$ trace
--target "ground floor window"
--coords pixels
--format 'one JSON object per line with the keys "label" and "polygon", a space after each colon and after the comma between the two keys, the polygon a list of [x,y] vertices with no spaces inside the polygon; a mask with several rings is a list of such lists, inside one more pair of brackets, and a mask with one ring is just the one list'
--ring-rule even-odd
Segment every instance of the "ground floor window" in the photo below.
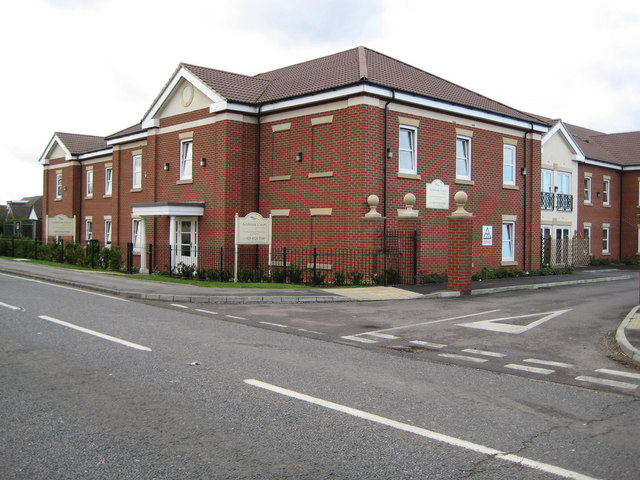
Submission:
{"label": "ground floor window", "polygon": [[141,219],[137,218],[132,220],[132,233],[133,253],[140,253],[141,249]]}
{"label": "ground floor window", "polygon": [[514,230],[515,222],[508,221],[502,223],[502,261],[515,261],[515,245]]}
{"label": "ground floor window", "polygon": [[606,254],[610,253],[609,248],[609,229],[608,227],[604,227],[602,231],[602,254]]}

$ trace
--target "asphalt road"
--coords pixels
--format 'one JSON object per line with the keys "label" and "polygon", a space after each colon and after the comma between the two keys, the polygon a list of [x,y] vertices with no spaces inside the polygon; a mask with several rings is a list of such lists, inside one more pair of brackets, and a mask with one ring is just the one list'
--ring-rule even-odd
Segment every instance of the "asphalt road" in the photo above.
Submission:
{"label": "asphalt road", "polygon": [[389,350],[361,348],[244,325],[243,321],[177,307],[161,308],[0,275],[0,471],[2,479],[265,479],[361,479],[484,479],[600,478],[635,479],[640,468],[638,432],[640,413],[637,396],[569,385],[407,356],[389,354]]}

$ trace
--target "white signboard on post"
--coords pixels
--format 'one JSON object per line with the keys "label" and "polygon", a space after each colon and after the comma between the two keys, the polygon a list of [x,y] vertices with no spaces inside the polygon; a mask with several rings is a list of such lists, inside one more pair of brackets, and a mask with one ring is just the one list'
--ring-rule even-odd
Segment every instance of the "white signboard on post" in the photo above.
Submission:
{"label": "white signboard on post", "polygon": [[272,223],[272,219],[271,215],[267,218],[262,217],[259,213],[252,212],[243,217],[239,217],[237,213],[235,219],[235,251],[234,274],[234,282],[237,282],[238,262],[238,245],[269,245],[268,260],[268,264],[271,265],[271,253],[272,233],[271,229]]}
{"label": "white signboard on post", "polygon": [[71,218],[61,214],[59,214],[52,218],[47,216],[47,229],[46,236],[70,236],[75,237],[75,217]]}
{"label": "white signboard on post", "polygon": [[449,210],[449,185],[444,184],[441,180],[437,179],[430,183],[426,183],[426,207],[432,209],[442,209]]}

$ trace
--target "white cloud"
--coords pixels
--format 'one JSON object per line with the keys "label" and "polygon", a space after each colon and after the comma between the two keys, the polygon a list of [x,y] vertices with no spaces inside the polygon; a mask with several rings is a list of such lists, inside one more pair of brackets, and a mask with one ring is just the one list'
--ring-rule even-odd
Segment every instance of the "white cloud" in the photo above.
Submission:
{"label": "white cloud", "polygon": [[0,30],[2,72],[0,86],[4,94],[0,142],[0,202],[41,193],[41,168],[36,162],[54,131],[106,135],[138,122],[180,61],[251,75],[362,45],[369,47],[516,108],[553,117],[606,132],[640,130],[640,5],[637,1],[543,0],[531,4],[504,0],[437,2],[412,0],[340,1],[236,0],[23,0],[3,3],[4,28]]}

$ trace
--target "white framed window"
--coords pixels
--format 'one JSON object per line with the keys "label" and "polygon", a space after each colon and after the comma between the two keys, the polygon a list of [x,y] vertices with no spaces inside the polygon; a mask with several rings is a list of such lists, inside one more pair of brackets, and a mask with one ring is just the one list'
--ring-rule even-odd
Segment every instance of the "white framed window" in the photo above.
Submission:
{"label": "white framed window", "polygon": [[638,226],[637,233],[638,234],[637,239],[637,244],[638,242],[637,248],[637,252],[640,252],[640,226]]}
{"label": "white framed window", "polygon": [[93,170],[89,168],[86,172],[86,197],[92,197],[93,195]]}
{"label": "white framed window", "polygon": [[515,260],[515,222],[511,221],[506,221],[502,223],[502,260],[503,262]]}
{"label": "white framed window", "polygon": [[113,187],[113,171],[112,167],[106,167],[105,170],[105,195],[108,196],[112,195]]}
{"label": "white framed window", "polygon": [[58,199],[62,198],[62,193],[63,189],[62,182],[62,173],[57,173],[56,176],[56,191],[55,198]]}
{"label": "white framed window", "polygon": [[134,155],[132,159],[132,189],[140,189],[142,186],[142,155]]}
{"label": "white framed window", "polygon": [[587,245],[588,249],[588,253],[591,254],[591,228],[590,226],[586,226],[583,230],[583,237]]}
{"label": "white framed window", "polygon": [[93,236],[93,230],[92,219],[86,219],[85,222],[85,238],[87,241],[92,240]]}
{"label": "white framed window", "polygon": [[571,173],[557,172],[556,175],[556,209],[559,211],[573,211],[573,200],[571,186]]}
{"label": "white framed window", "polygon": [[106,219],[104,223],[104,235],[105,247],[110,247],[112,242],[112,220],[110,219]]}
{"label": "white framed window", "polygon": [[602,193],[603,197],[603,205],[610,205],[610,181],[609,179],[605,179],[604,181],[603,179],[603,189]]}
{"label": "white framed window", "polygon": [[133,218],[132,221],[132,235],[133,253],[141,253],[141,232],[142,222],[140,218]]}
{"label": "white framed window", "polygon": [[609,246],[609,239],[610,239],[609,235],[610,231],[609,227],[603,227],[602,232],[602,253],[604,254],[608,254],[610,253]]}
{"label": "white framed window", "polygon": [[192,151],[193,143],[192,139],[185,139],[180,142],[180,180],[192,180]]}
{"label": "white framed window", "polygon": [[401,124],[399,132],[399,173],[417,174],[417,129],[414,127],[402,125]]}
{"label": "white framed window", "polygon": [[588,204],[592,203],[591,191],[592,189],[592,178],[589,176],[585,176],[583,181],[584,195],[584,203]]}
{"label": "white framed window", "polygon": [[462,136],[456,136],[456,179],[465,180],[471,180],[471,138]]}
{"label": "white framed window", "polygon": [[516,148],[514,145],[504,144],[503,147],[503,184],[508,185],[516,185]]}

